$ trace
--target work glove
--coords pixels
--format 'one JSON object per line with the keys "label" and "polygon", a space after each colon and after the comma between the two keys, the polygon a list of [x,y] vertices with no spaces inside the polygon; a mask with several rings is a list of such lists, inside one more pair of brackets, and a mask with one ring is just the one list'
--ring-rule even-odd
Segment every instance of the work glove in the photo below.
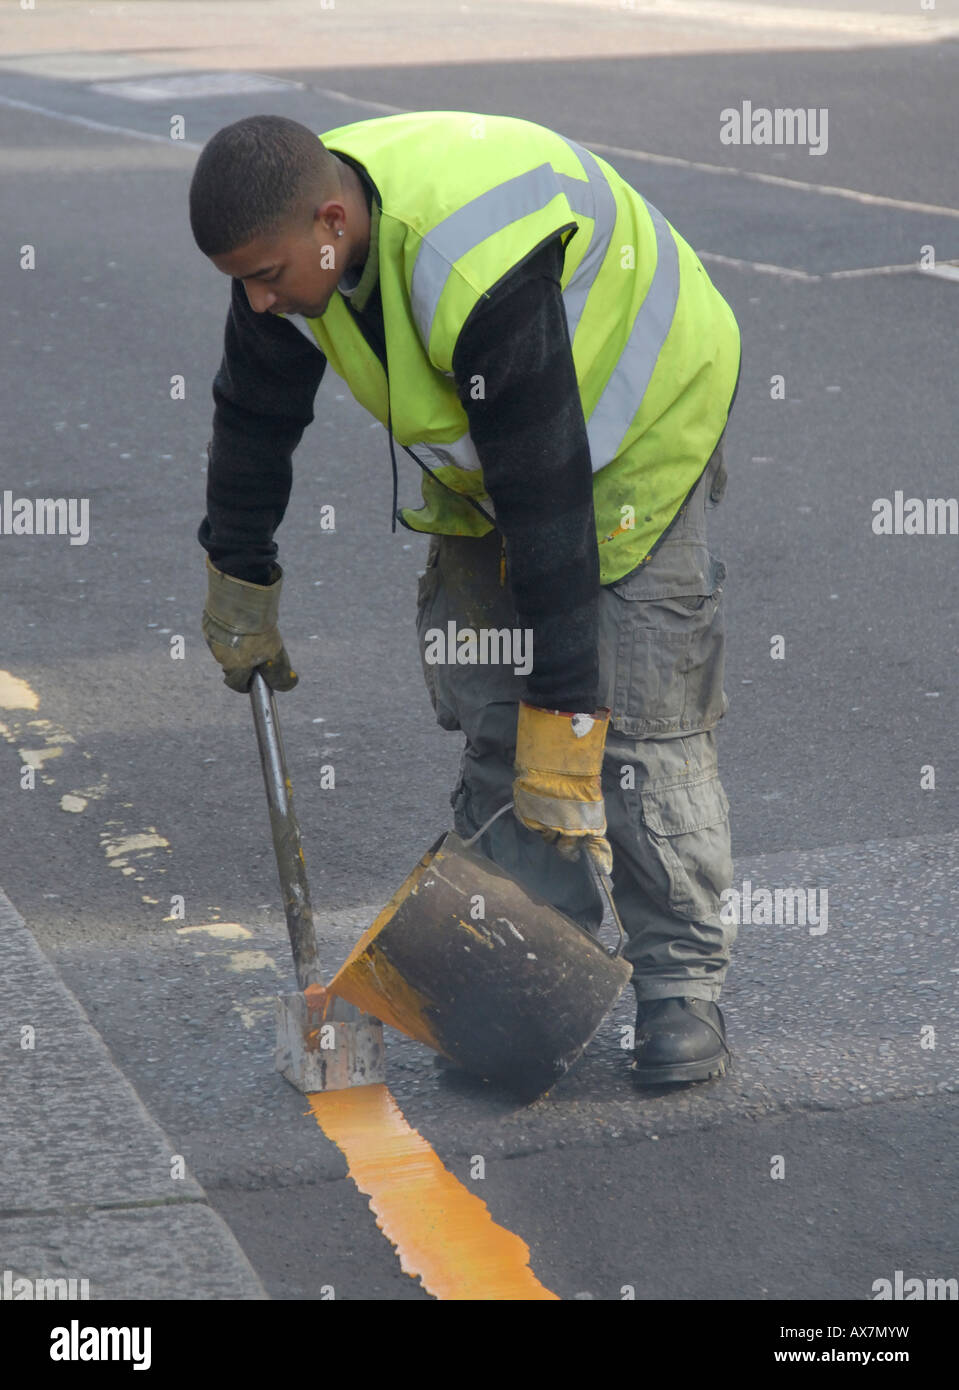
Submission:
{"label": "work glove", "polygon": [[583,847],[603,874],[612,871],[612,849],[605,835],[607,827],[601,784],[601,771],[610,711],[604,708],[592,715],[566,713],[539,708],[522,702],[519,708],[513,790],[514,812],[523,825],[540,832],[567,859],[577,859]]}
{"label": "work glove", "polygon": [[298,676],[291,670],[289,659],[277,626],[283,572],[280,566],[274,566],[272,582],[267,585],[258,585],[226,575],[213,566],[208,556],[206,561],[208,576],[208,596],[202,619],[202,631],[207,644],[224,671],[224,682],[237,692],[249,692],[254,672],[258,667],[271,689],[287,692],[298,683]]}

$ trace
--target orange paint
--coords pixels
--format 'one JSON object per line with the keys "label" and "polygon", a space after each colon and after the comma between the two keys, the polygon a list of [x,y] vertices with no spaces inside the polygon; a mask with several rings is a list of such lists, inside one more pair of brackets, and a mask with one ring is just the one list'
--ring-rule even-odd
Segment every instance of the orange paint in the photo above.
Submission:
{"label": "orange paint", "polygon": [[368,1196],[379,1227],[396,1248],[403,1270],[440,1300],[558,1301],[558,1296],[544,1287],[529,1268],[529,1247],[516,1235],[495,1223],[485,1203],[445,1168],[427,1141],[407,1123],[386,1085],[371,1085],[351,1089],[311,1094],[308,1098],[317,1123],[346,1156],[350,1174],[360,1191]]}
{"label": "orange paint", "polygon": [[329,986],[329,993],[343,998],[360,1010],[377,1018],[438,1052],[444,1051],[430,1024],[430,1016],[436,1012],[436,1001],[428,998],[412,987],[392,964],[377,943],[372,942],[363,955],[348,967],[344,966]]}
{"label": "orange paint", "polygon": [[307,1013],[304,1029],[304,1042],[307,1050],[317,1051],[322,1045],[322,1028],[331,1000],[325,987],[315,983],[308,986],[303,992]]}
{"label": "orange paint", "polygon": [[437,1001],[426,997],[408,983],[383,952],[377,939],[405,899],[412,894],[435,857],[432,849],[424,855],[415,868],[379,913],[370,928],[362,935],[327,988],[328,995],[341,997],[356,1007],[439,1052],[444,1051],[429,1022]]}

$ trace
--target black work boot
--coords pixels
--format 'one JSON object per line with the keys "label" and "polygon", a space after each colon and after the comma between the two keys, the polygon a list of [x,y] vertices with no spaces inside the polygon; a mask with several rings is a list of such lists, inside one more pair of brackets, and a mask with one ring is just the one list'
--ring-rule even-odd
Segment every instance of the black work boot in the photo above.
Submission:
{"label": "black work boot", "polygon": [[724,1018],[716,1003],[695,998],[667,997],[638,1002],[635,1031],[634,1061],[631,1070],[634,1083],[639,1086],[652,1086],[697,1081],[724,1075],[731,1058],[726,1042]]}

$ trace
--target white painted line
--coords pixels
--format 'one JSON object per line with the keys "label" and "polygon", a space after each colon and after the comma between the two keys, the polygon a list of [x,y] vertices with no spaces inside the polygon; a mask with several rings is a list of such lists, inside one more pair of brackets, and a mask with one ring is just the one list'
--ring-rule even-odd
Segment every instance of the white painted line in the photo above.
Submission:
{"label": "white painted line", "polygon": [[208,73],[178,73],[173,75],[96,82],[89,84],[89,89],[102,94],[133,101],[152,102],[170,99],[190,99],[217,96],[242,95],[284,89],[302,90],[304,84],[291,79],[284,79],[253,73],[227,71]]}
{"label": "white painted line", "polygon": [[321,87],[309,86],[310,92],[338,101],[379,111],[385,114],[405,114],[410,113],[411,109],[373,101],[357,97],[332,89]]}
{"label": "white painted line", "polygon": [[[703,162],[580,139],[579,143],[600,154],[618,154],[639,160],[714,174],[733,176],[799,191],[844,198],[867,205],[886,206],[906,211],[959,218],[959,208],[898,199],[883,195],[876,195],[840,186],[825,185],[727,166],[719,166]],[[406,114],[412,109],[362,99],[330,88],[310,87],[311,91],[331,99],[380,111],[386,114]],[[803,273],[796,271],[796,276],[801,278]]]}
{"label": "white painted line", "polygon": [[821,281],[822,276],[797,269],[725,256],[720,254],[701,251],[697,255],[703,262],[716,263],[760,273],[775,275],[781,278],[792,279],[809,282]]}
{"label": "white painted line", "polygon": [[[598,153],[618,154],[639,160],[715,174],[729,175],[801,191],[840,197],[866,204],[949,217],[959,218],[959,208],[900,200],[835,186],[813,184],[771,175],[592,142],[582,142]],[[723,256],[717,253],[699,252],[700,260],[808,283],[829,279],[852,278],[911,272],[935,275],[947,280],[959,280],[959,271],[947,264],[931,269],[922,269],[918,266],[865,267],[861,269],[813,274],[799,269]],[[168,136],[145,132],[54,110],[37,104],[0,95],[0,105],[32,111],[56,119],[98,130],[199,152],[204,147],[199,142],[171,141]],[[388,114],[401,114],[410,109],[370,101],[328,88],[309,88],[317,94],[346,103],[378,110]]]}
{"label": "white painted line", "polygon": [[[168,136],[147,132],[52,109],[32,102],[0,95],[0,105],[31,111],[55,119],[93,129],[171,146],[199,151],[203,148],[202,143],[186,141],[172,141]],[[310,91],[333,100],[379,111],[385,114],[404,114],[410,109],[398,107],[351,96],[333,89],[310,87]]]}
{"label": "white painted line", "polygon": [[[891,207],[902,211],[919,212],[931,215],[959,218],[959,208],[898,199],[837,186],[819,184],[728,166],[718,166],[703,162],[584,140],[579,142],[597,153],[618,155],[646,162],[688,169],[711,174],[738,177],[792,190],[842,198],[866,205]],[[49,117],[91,128],[200,151],[202,145],[194,142],[182,141],[173,142],[167,137],[61,112],[32,103],[0,95],[0,104],[20,109],[31,110]],[[310,91],[334,100],[391,114],[405,114],[411,109],[371,101],[327,88],[309,87]],[[794,272],[800,278],[803,272]]]}
{"label": "white painted line", "polygon": [[944,263],[941,265],[922,269],[920,273],[959,283],[959,266]]}
{"label": "white painted line", "polygon": [[190,149],[199,152],[203,148],[202,144],[183,140],[174,141],[167,135],[155,134],[98,121],[86,117],[61,112],[33,103],[0,95],[0,105],[31,111],[55,119],[93,129],[162,144],[167,147]]}
{"label": "white painted line", "polygon": [[827,272],[816,274],[797,269],[725,256],[720,254],[701,251],[698,257],[704,262],[726,265],[734,268],[806,282],[821,282],[826,280],[857,279],[904,274],[931,275],[959,283],[959,265],[944,262],[934,267],[922,267],[916,262],[898,265],[875,266]]}
{"label": "white painted line", "polygon": [[918,261],[906,264],[868,267],[829,272],[823,277],[829,279],[842,279],[865,278],[876,276],[903,274],[917,274],[921,270]]}
{"label": "white painted line", "polygon": [[889,207],[904,211],[959,218],[959,208],[892,198],[884,195],[875,195],[844,187],[813,183],[760,172],[739,169],[732,166],[722,166],[639,150],[587,141],[580,141],[596,153],[618,155],[652,163],[689,169],[710,174],[732,176],[798,191],[843,198],[866,205]]}

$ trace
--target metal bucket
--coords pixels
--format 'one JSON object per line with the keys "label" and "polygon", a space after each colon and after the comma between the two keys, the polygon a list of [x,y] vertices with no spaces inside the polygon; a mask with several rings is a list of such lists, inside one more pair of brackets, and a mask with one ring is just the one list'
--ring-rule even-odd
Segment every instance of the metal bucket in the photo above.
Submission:
{"label": "metal bucket", "polygon": [[[437,840],[366,931],[327,990],[437,1051],[468,1071],[498,1082],[528,1101],[553,1086],[581,1054],[631,977],[631,966],[616,954],[609,954],[589,933],[546,901],[527,892],[511,876],[451,831]],[[609,880],[598,874],[614,912]]]}

